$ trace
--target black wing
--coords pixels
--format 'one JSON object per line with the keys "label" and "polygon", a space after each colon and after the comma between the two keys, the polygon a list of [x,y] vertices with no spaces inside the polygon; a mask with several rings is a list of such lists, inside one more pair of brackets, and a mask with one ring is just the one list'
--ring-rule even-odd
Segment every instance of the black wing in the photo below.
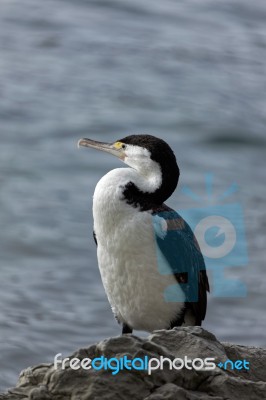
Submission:
{"label": "black wing", "polygon": [[[204,259],[196,239],[190,227],[179,214],[164,204],[162,206],[153,209],[153,218],[156,243],[159,257],[163,255],[171,269],[177,281],[185,294],[186,300],[186,308],[191,308],[196,320],[196,325],[201,325],[202,320],[204,320],[207,306],[207,291],[209,291],[209,286]],[[171,299],[167,301],[175,301]],[[158,265],[161,263],[158,260]]]}
{"label": "black wing", "polygon": [[93,229],[93,237],[96,245],[97,247],[97,239],[95,231]]}

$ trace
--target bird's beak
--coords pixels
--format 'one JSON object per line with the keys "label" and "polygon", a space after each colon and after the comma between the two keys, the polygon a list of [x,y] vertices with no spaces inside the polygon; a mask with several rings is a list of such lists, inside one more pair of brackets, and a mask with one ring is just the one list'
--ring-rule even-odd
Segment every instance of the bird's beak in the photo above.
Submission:
{"label": "bird's beak", "polygon": [[102,151],[109,153],[123,160],[124,160],[125,156],[125,154],[123,148],[123,143],[119,142],[116,142],[112,144],[101,142],[100,142],[85,138],[78,140],[78,147],[82,146],[85,147],[89,147]]}

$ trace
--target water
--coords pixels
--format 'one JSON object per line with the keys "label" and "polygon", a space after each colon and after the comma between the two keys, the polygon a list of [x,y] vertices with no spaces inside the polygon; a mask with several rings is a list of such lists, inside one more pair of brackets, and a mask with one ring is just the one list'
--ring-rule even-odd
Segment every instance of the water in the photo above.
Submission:
{"label": "water", "polygon": [[[0,6],[0,118],[1,122],[0,163],[0,240],[1,252],[0,327],[0,384],[2,391],[15,383],[20,369],[41,362],[51,362],[56,353],[67,355],[77,348],[86,346],[103,338],[120,333],[120,328],[113,319],[102,286],[97,266],[95,246],[91,235],[92,227],[91,209],[93,189],[102,175],[119,164],[117,160],[88,150],[77,150],[76,141],[84,136],[110,142],[131,133],[151,133],[166,139],[174,149],[181,169],[180,187],[188,185],[199,194],[204,195],[204,175],[207,170],[215,174],[214,193],[219,195],[234,181],[240,189],[233,199],[244,206],[249,256],[249,267],[228,269],[228,274],[244,281],[248,287],[248,296],[243,299],[221,299],[210,296],[208,313],[204,326],[223,340],[252,345],[266,345],[264,256],[266,219],[264,210],[266,193],[265,183],[266,61],[266,3],[262,0],[251,3],[247,0],[214,2],[210,0],[178,2],[173,0],[159,1],[121,0],[111,1],[24,0],[2,0]],[[177,209],[196,206],[178,190],[167,203]]]}

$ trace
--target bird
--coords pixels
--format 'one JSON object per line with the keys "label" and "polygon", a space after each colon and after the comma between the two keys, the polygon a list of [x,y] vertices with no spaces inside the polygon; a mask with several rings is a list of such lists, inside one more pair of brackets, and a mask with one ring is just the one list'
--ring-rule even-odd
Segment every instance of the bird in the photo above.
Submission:
{"label": "bird", "polygon": [[163,139],[147,134],[135,134],[127,136],[112,143],[106,143],[84,138],[79,140],[78,147],[87,147],[111,154],[126,164],[127,168],[115,168],[102,177],[96,185],[93,197],[93,235],[97,248],[97,258],[102,282],[113,313],[118,323],[122,325],[122,334],[130,334],[135,330],[151,332],[162,329],[170,330],[176,327],[201,325],[206,315],[207,301],[207,293],[210,289],[204,259],[196,239],[188,223],[174,210],[166,205],[165,201],[172,195],[178,185],[180,170],[173,150]]}

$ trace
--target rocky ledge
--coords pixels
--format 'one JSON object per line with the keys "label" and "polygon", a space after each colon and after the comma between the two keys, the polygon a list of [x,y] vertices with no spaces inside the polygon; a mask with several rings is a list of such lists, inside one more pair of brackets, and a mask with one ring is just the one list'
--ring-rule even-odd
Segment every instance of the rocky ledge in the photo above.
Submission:
{"label": "rocky ledge", "polygon": [[[0,400],[113,400],[198,400],[221,400],[236,399],[247,400],[266,399],[266,350],[260,348],[243,346],[219,342],[214,335],[199,327],[178,328],[168,331],[156,331],[147,338],[142,339],[132,335],[128,335],[107,339],[85,349],[81,349],[74,353],[62,368],[62,363],[57,369],[53,364],[43,364],[28,368],[21,372],[17,385],[7,393],[0,395]],[[154,370],[148,373],[147,369],[140,370],[141,362],[135,365],[137,369],[124,369],[115,374],[115,369],[72,369],[69,365],[77,366],[78,359],[83,360],[86,368],[85,359],[98,359],[98,367],[105,356],[108,360],[113,357],[127,359],[137,358],[146,361],[154,358],[158,360],[162,357],[170,359],[164,362],[164,368]],[[210,370],[202,369],[201,361],[194,358],[206,359],[207,357],[215,358],[215,363]],[[188,368],[180,367],[186,358]],[[151,365],[155,368],[157,360],[152,360]],[[176,358],[180,359],[173,362]]]}

